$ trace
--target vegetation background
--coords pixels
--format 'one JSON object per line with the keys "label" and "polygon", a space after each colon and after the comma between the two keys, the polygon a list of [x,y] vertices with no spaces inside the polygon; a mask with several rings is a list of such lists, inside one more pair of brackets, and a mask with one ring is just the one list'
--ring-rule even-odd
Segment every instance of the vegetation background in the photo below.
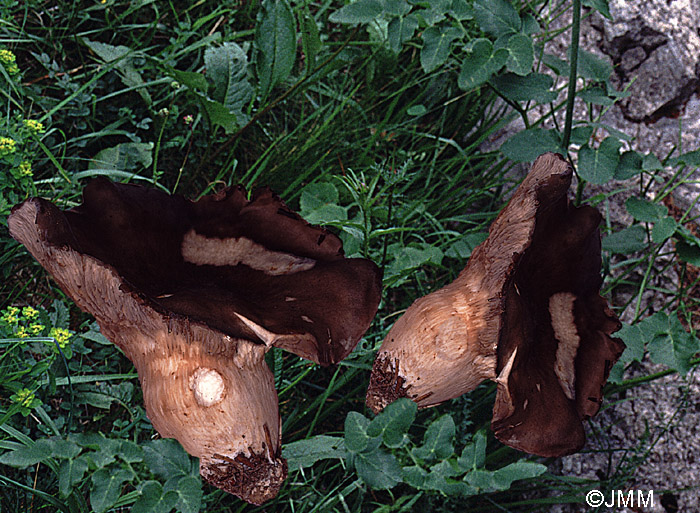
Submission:
{"label": "vegetation background", "polygon": [[[165,0],[7,1],[0,4],[0,113],[0,347],[0,511],[131,512],[318,511],[547,511],[554,504],[582,504],[588,489],[624,489],[654,444],[656,425],[642,442],[607,443],[609,427],[590,420],[588,451],[608,452],[611,462],[594,481],[549,473],[546,459],[529,458],[496,442],[488,430],[495,387],[487,382],[473,392],[431,410],[417,412],[412,402],[402,400],[374,419],[363,403],[373,356],[391,324],[413,300],[453,280],[516,184],[508,171],[546,151],[560,151],[577,164],[576,201],[593,204],[606,214],[604,245],[605,294],[624,299],[613,306],[628,322],[619,335],[628,346],[606,389],[607,404],[622,401],[645,383],[670,373],[691,374],[697,366],[700,242],[689,211],[669,207],[670,194],[698,172],[700,152],[675,150],[662,157],[634,152],[632,138],[600,122],[604,112],[627,94],[610,85],[611,65],[578,47],[579,18],[595,11],[609,17],[607,1],[405,0],[219,2],[200,0],[187,6]],[[24,249],[8,236],[6,219],[12,206],[31,196],[47,197],[65,209],[79,203],[82,186],[97,175],[149,185],[194,199],[227,185],[270,186],[307,219],[341,234],[347,255],[372,258],[384,270],[384,298],[375,322],[350,358],[333,368],[321,368],[274,348],[268,356],[279,394],[290,477],[276,500],[258,509],[201,483],[196,464],[173,440],[159,439],[146,417],[134,368],[100,333],[92,319],[75,308]],[[654,272],[677,271],[680,280],[654,292],[664,307],[654,312],[642,299]],[[632,193],[624,205],[635,222],[623,227],[608,215],[611,200]],[[519,118],[525,128],[494,150],[485,150],[505,126]],[[571,40],[568,59],[547,54],[545,44],[558,36]],[[668,368],[655,374],[628,376],[645,357]],[[571,12],[573,23],[555,30],[554,21]],[[586,115],[574,115],[575,100]]]}

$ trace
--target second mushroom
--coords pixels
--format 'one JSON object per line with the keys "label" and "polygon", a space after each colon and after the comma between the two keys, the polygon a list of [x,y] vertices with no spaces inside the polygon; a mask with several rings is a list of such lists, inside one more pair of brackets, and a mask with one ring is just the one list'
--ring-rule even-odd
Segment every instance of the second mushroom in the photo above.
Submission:
{"label": "second mushroom", "polygon": [[373,320],[380,300],[381,282],[379,268],[369,260],[344,258],[339,237],[307,223],[268,190],[258,191],[249,202],[243,188],[230,188],[195,202],[154,189],[94,179],[84,190],[82,204],[64,212],[47,200],[35,198],[14,207],[8,221],[11,235],[25,246],[81,309],[94,315],[106,337],[116,344],[135,365],[141,382],[147,414],[156,430],[164,437],[176,438],[190,454],[200,459],[200,473],[209,482],[252,503],[260,504],[276,495],[287,474],[287,464],[281,456],[281,424],[273,376],[263,357],[271,346],[279,347],[323,365],[336,363],[348,355]]}
{"label": "second mushroom", "polygon": [[567,196],[573,170],[560,155],[549,153],[539,157],[506,206],[490,227],[488,238],[474,250],[468,264],[453,283],[414,302],[390,330],[374,362],[366,403],[376,412],[399,397],[410,397],[421,407],[432,406],[475,389],[486,378],[498,383],[492,426],[498,440],[517,449],[543,456],[560,456],[580,450],[585,440],[582,420],[597,413],[602,400],[602,389],[611,368],[623,351],[625,344],[610,335],[621,327],[618,320],[599,293],[602,282],[601,270],[600,213],[591,206],[573,207]]}

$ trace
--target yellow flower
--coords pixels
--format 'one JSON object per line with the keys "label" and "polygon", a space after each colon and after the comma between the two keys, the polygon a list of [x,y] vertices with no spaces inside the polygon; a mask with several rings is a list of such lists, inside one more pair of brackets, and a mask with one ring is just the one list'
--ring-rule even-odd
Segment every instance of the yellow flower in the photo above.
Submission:
{"label": "yellow flower", "polygon": [[32,319],[36,317],[37,316],[39,312],[31,306],[27,306],[22,308],[22,315],[28,319]]}
{"label": "yellow flower", "polygon": [[72,335],[68,330],[61,328],[51,328],[48,336],[54,338],[58,344],[60,348],[64,348],[67,346],[68,342]]}
{"label": "yellow flower", "polygon": [[6,309],[0,319],[4,322],[8,324],[16,324],[18,321],[17,313],[19,312],[19,309],[11,306]]}
{"label": "yellow flower", "polygon": [[18,327],[15,333],[15,335],[19,338],[25,338],[29,337],[29,335],[26,330],[25,327],[21,326],[19,327]]}
{"label": "yellow flower", "polygon": [[9,74],[15,74],[19,72],[19,68],[16,64],[16,57],[13,52],[3,48],[0,52],[0,62],[6,69]]}
{"label": "yellow flower", "polygon": [[16,151],[16,141],[10,138],[4,137],[0,137],[0,157],[6,156],[11,154]]}
{"label": "yellow flower", "polygon": [[45,127],[41,122],[34,120],[30,119],[26,119],[22,121],[24,125],[32,134],[37,134],[45,132]]}
{"label": "yellow flower", "polygon": [[30,390],[25,388],[20,390],[10,398],[16,403],[27,408],[30,408],[35,398],[35,394]]}
{"label": "yellow flower", "polygon": [[33,173],[31,162],[27,161],[22,161],[19,166],[19,170],[20,176],[25,177],[30,177],[34,174]]}
{"label": "yellow flower", "polygon": [[45,326],[41,324],[33,324],[29,326],[29,330],[33,335],[37,335],[38,334],[44,330]]}

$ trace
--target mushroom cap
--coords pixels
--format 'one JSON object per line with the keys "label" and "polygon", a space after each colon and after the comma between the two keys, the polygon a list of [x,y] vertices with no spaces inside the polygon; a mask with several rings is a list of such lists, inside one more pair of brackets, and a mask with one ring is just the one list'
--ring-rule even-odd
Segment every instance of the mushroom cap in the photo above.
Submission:
{"label": "mushroom cap", "polygon": [[625,348],[621,341],[609,336],[621,325],[599,293],[601,283],[600,215],[593,207],[573,207],[567,197],[573,171],[562,156],[550,153],[540,156],[507,205],[490,226],[488,238],[474,250],[466,267],[453,283],[414,302],[390,330],[374,362],[366,404],[376,412],[398,397],[410,397],[422,407],[432,406],[472,390],[487,377],[498,382],[492,427],[497,437],[506,444],[531,453],[549,456],[576,452],[585,442],[581,420],[598,412],[602,389],[611,367]]}
{"label": "mushroom cap", "polygon": [[44,199],[31,199],[13,208],[8,223],[11,235],[25,246],[81,309],[94,315],[106,337],[122,349],[138,370],[148,417],[162,436],[176,438],[190,454],[200,458],[200,473],[209,482],[252,503],[260,504],[276,495],[287,474],[286,462],[281,456],[281,425],[273,376],[263,358],[273,344],[326,365],[346,356],[371,322],[379,302],[380,280],[378,268],[370,261],[345,259],[337,237],[302,220],[269,191],[259,192],[250,203],[240,187],[193,202],[155,190],[96,179],[85,188],[83,204],[65,213]]}

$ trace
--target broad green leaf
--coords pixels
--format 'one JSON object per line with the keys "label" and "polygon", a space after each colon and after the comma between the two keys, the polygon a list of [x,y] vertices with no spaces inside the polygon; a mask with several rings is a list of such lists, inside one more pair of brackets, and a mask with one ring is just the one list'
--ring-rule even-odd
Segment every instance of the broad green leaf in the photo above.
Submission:
{"label": "broad green leaf", "polygon": [[389,254],[392,256],[386,269],[386,276],[394,276],[404,274],[409,271],[430,263],[440,265],[444,255],[438,247],[425,243],[420,243],[419,247],[411,246],[405,246],[402,244],[392,244],[389,248]]}
{"label": "broad green leaf", "polygon": [[554,82],[552,77],[548,75],[537,73],[531,73],[525,76],[517,75],[513,73],[505,73],[505,74],[495,77],[492,82],[495,88],[508,99],[518,102],[525,101],[536,101],[540,103],[547,103],[553,101],[556,97],[556,92],[552,90]]}
{"label": "broad green leaf", "polygon": [[402,480],[402,469],[396,458],[392,455],[380,450],[375,450],[371,452],[365,452],[357,454],[355,461],[355,465],[358,475],[371,487],[377,489],[388,489],[393,487]]}
{"label": "broad green leaf", "polygon": [[321,225],[346,220],[348,208],[338,205],[339,197],[337,189],[334,185],[326,182],[320,182],[307,185],[302,192],[300,200],[300,214],[308,223]]}
{"label": "broad green leaf", "polygon": [[625,151],[620,157],[618,164],[614,173],[614,179],[619,180],[626,180],[635,176],[636,176],[642,172],[642,156],[638,153],[634,151]]}
{"label": "broad green leaf", "polygon": [[430,27],[422,33],[423,44],[420,55],[420,59],[423,70],[428,73],[438,68],[446,61],[450,54],[452,42],[463,35],[462,31],[456,28],[448,26],[444,27]]}
{"label": "broad green leaf", "polygon": [[410,4],[405,0],[383,0],[383,10],[386,14],[396,16],[404,16],[410,12],[411,8]]}
{"label": "broad green leaf", "polygon": [[529,162],[533,161],[542,154],[548,152],[556,152],[563,153],[560,140],[557,132],[553,130],[546,130],[538,128],[532,128],[517,133],[501,145],[500,150],[507,158],[516,162]]}
{"label": "broad green leaf", "polygon": [[698,149],[681,155],[678,157],[669,160],[669,165],[674,167],[678,165],[683,165],[693,167],[700,167],[700,149]]}
{"label": "broad green leaf", "polygon": [[307,76],[313,71],[316,65],[317,57],[322,47],[318,27],[315,20],[308,11],[308,9],[305,9],[300,15],[300,26],[302,34],[302,50],[304,54],[304,61]]}
{"label": "broad green leaf", "polygon": [[525,461],[518,461],[499,469],[494,472],[494,483],[496,490],[506,490],[510,488],[513,482],[517,480],[534,478],[541,475],[547,471],[547,466],[538,463]]}
{"label": "broad green leaf", "polygon": [[619,338],[625,343],[626,347],[619,359],[625,363],[633,361],[641,362],[644,356],[645,350],[646,340],[644,332],[642,328],[643,322],[632,325],[622,323],[622,327],[615,335],[615,337]]}
{"label": "broad green leaf", "polygon": [[424,436],[424,444],[420,447],[414,448],[412,452],[414,456],[425,461],[442,460],[452,455],[454,451],[453,440],[455,433],[455,426],[454,421],[450,415],[444,415],[439,418],[430,424]]}
{"label": "broad green leaf", "polygon": [[318,461],[326,459],[344,459],[347,455],[343,438],[323,435],[319,435],[311,438],[290,443],[284,445],[282,453],[283,457],[287,459],[289,472],[312,466]]}
{"label": "broad green leaf", "polygon": [[267,0],[262,3],[262,13],[256,28],[255,45],[259,52],[258,59],[256,66],[262,96],[266,97],[273,88],[285,80],[289,75],[294,65],[296,53],[296,33],[294,16],[287,0]]}
{"label": "broad green leaf", "polygon": [[387,36],[390,47],[395,53],[399,53],[402,47],[403,43],[411,39],[419,25],[419,24],[414,16],[402,16],[391,19],[387,28]]}
{"label": "broad green leaf", "polygon": [[417,404],[413,401],[407,398],[401,398],[390,404],[370,422],[367,433],[370,437],[382,437],[385,445],[390,448],[396,448],[402,445],[404,437],[415,418],[417,410]]}
{"label": "broad green leaf", "polygon": [[476,469],[466,474],[464,479],[468,484],[476,488],[481,492],[485,492],[494,491],[496,488],[494,477],[494,472],[480,469]]}
{"label": "broad green leaf", "polygon": [[151,106],[152,100],[148,91],[144,86],[144,82],[140,74],[136,69],[130,55],[133,51],[129,48],[121,45],[115,46],[105,43],[83,39],[86,45],[106,63],[114,63],[115,68],[118,72],[124,85],[130,88],[135,88],[147,105]]}
{"label": "broad green leaf", "polygon": [[448,14],[455,19],[461,21],[474,19],[474,15],[473,6],[469,4],[466,0],[453,0],[449,9]]}
{"label": "broad green leaf", "polygon": [[403,481],[413,487],[418,489],[422,489],[428,472],[421,467],[416,465],[412,466],[403,467],[402,471],[402,475]]}
{"label": "broad green leaf", "polygon": [[638,221],[643,222],[655,222],[660,220],[668,215],[668,208],[661,204],[654,203],[644,199],[633,196],[626,200],[625,205],[627,210],[632,217]]}
{"label": "broad green leaf", "polygon": [[378,0],[359,0],[349,4],[334,12],[329,17],[329,21],[336,23],[354,24],[365,23],[369,23],[373,21],[383,13],[383,8],[382,3]]}
{"label": "broad green leaf", "polygon": [[472,232],[466,234],[451,245],[445,253],[445,256],[454,258],[467,259],[470,257],[474,249],[486,239],[488,235],[486,232]]}
{"label": "broad green leaf", "polygon": [[584,145],[589,141],[594,129],[587,125],[575,127],[572,131],[570,140],[571,144],[579,145]]}
{"label": "broad green leaf", "polygon": [[152,165],[152,153],[154,145],[153,142],[143,143],[138,143],[131,142],[127,143],[120,143],[115,146],[101,150],[88,165],[88,169],[102,169],[123,170],[127,171],[136,169],[140,167],[147,168]]}
{"label": "broad green leaf", "polygon": [[684,262],[688,263],[697,267],[700,267],[700,248],[696,245],[690,244],[683,240],[677,240],[675,244],[676,252],[679,259]]}
{"label": "broad green leaf", "polygon": [[51,457],[51,442],[47,439],[41,439],[31,444],[15,449],[0,456],[0,463],[6,465],[16,467],[24,467],[33,465]]}
{"label": "broad green leaf", "polygon": [[82,433],[69,435],[69,438],[80,446],[96,450],[83,453],[82,457],[86,458],[93,468],[102,468],[115,461],[115,456],[118,452],[121,444],[119,440],[108,439],[100,433]]}
{"label": "broad green leaf", "polygon": [[235,115],[239,126],[245,125],[247,118],[242,111],[247,108],[253,96],[253,87],[249,82],[247,76],[248,61],[247,56],[243,49],[235,43],[227,42],[220,46],[207,48],[204,55],[206,70],[206,77],[212,80],[214,88],[211,96],[213,100],[223,105],[227,110]]}
{"label": "broad green leaf", "polygon": [[370,437],[367,432],[370,422],[366,417],[358,412],[351,411],[347,415],[345,421],[345,446],[347,450],[354,453],[358,453],[366,451],[371,452],[375,450],[381,442],[381,437]]}
{"label": "broad green leaf", "polygon": [[521,33],[512,35],[508,38],[507,43],[504,47],[508,54],[506,65],[508,70],[518,75],[523,76],[527,75],[532,69],[534,61],[534,50],[532,40],[529,36]]}
{"label": "broad green leaf", "polygon": [[88,469],[88,464],[85,458],[81,457],[63,461],[60,466],[58,471],[59,483],[59,493],[64,497],[70,495],[73,486],[80,482]]}
{"label": "broad green leaf", "polygon": [[565,60],[559,58],[551,54],[544,54],[542,62],[553,71],[556,75],[561,76],[568,76],[570,71],[569,63]]}
{"label": "broad green leaf", "polygon": [[500,37],[507,34],[520,32],[521,26],[521,20],[518,13],[511,3],[505,0],[476,0],[473,5],[474,17],[482,30],[496,37]]}
{"label": "broad green leaf", "polygon": [[579,153],[579,163],[578,170],[579,176],[585,180],[594,184],[602,184],[606,183],[614,177],[620,159],[619,150],[623,143],[616,138],[612,137],[608,137],[602,141],[598,147],[594,149],[586,145],[580,148]]}
{"label": "broad green leaf", "polygon": [[592,8],[596,10],[606,18],[612,21],[613,19],[611,15],[609,7],[608,0],[583,0],[583,5]]}
{"label": "broad green leaf", "polygon": [[208,118],[212,125],[217,126],[221,126],[227,134],[231,134],[238,128],[241,123],[238,116],[225,107],[223,104],[201,96],[200,101],[204,107],[207,114]]}
{"label": "broad green leaf", "polygon": [[534,16],[529,13],[525,13],[522,17],[522,25],[521,32],[528,35],[538,34],[543,30],[537,21]]}
{"label": "broad green leaf", "polygon": [[121,440],[119,449],[117,455],[124,461],[128,463],[134,463],[143,461],[144,455],[143,449],[137,444],[128,440]]}
{"label": "broad green leaf", "polygon": [[96,471],[92,476],[92,485],[90,493],[90,503],[93,510],[97,513],[101,513],[109,509],[117,500],[120,497],[123,484],[130,481],[135,477],[133,473],[123,469],[103,468]]}
{"label": "broad green leaf", "polygon": [[141,493],[131,508],[131,513],[170,513],[177,503],[179,497],[174,493],[170,493],[164,494],[162,485],[156,481],[147,481],[139,487]]}
{"label": "broad green leaf", "polygon": [[420,116],[424,115],[427,111],[426,107],[421,104],[420,104],[409,107],[406,112],[409,116]]}
{"label": "broad green leaf", "polygon": [[652,152],[648,154],[644,155],[642,163],[642,168],[647,171],[654,171],[663,169],[663,166],[659,160]]}
{"label": "broad green leaf", "polygon": [[655,223],[652,230],[652,241],[657,244],[662,243],[675,234],[679,224],[672,217],[664,217]]}
{"label": "broad green leaf", "polygon": [[621,253],[625,254],[632,253],[645,249],[647,245],[646,236],[646,232],[643,226],[639,225],[633,225],[611,234],[603,238],[602,243],[602,249],[614,253]]}
{"label": "broad green leaf", "polygon": [[176,440],[168,438],[148,442],[143,445],[144,456],[143,460],[154,474],[161,478],[166,479],[176,475],[189,475],[192,467],[189,455],[184,450]]}
{"label": "broad green leaf", "polygon": [[173,500],[167,497],[175,493],[176,497],[175,505],[178,511],[182,513],[199,513],[201,509],[203,495],[201,482],[199,476],[188,475],[182,477],[169,479],[165,484],[163,488],[163,494],[169,500]]}
{"label": "broad green leaf", "polygon": [[180,83],[184,85],[193,91],[198,92],[206,93],[209,85],[204,75],[200,73],[179,71],[177,70],[172,70],[171,75]]}
{"label": "broad green leaf", "polygon": [[476,87],[486,82],[497,72],[504,66],[508,56],[507,51],[503,49],[494,53],[492,44],[488,39],[480,38],[470,42],[466,49],[467,54],[463,61],[458,80],[458,86],[465,91]]}
{"label": "broad green leaf", "polygon": [[429,473],[425,478],[422,488],[438,491],[448,496],[465,496],[472,495],[478,491],[464,482],[452,478],[459,473],[457,469],[453,467],[451,462],[447,460],[443,460],[437,464],[432,466]]}
{"label": "broad green leaf", "polygon": [[578,74],[584,78],[603,83],[607,82],[610,76],[613,72],[613,66],[608,62],[602,58],[590,52],[580,49],[579,50],[579,56],[577,68]]}
{"label": "broad green leaf", "polygon": [[676,314],[668,317],[668,323],[664,331],[656,334],[647,345],[650,357],[653,362],[665,365],[685,375],[691,368],[690,362],[694,355],[700,351],[700,341],[693,335],[685,331]]}
{"label": "broad green leaf", "polygon": [[610,98],[606,92],[602,87],[594,86],[581,91],[578,95],[584,102],[597,105],[609,106],[614,104],[614,99]]}
{"label": "broad green leaf", "polygon": [[487,439],[483,431],[475,433],[470,443],[466,445],[457,461],[460,468],[464,471],[466,471],[483,467],[485,462],[486,448]]}

